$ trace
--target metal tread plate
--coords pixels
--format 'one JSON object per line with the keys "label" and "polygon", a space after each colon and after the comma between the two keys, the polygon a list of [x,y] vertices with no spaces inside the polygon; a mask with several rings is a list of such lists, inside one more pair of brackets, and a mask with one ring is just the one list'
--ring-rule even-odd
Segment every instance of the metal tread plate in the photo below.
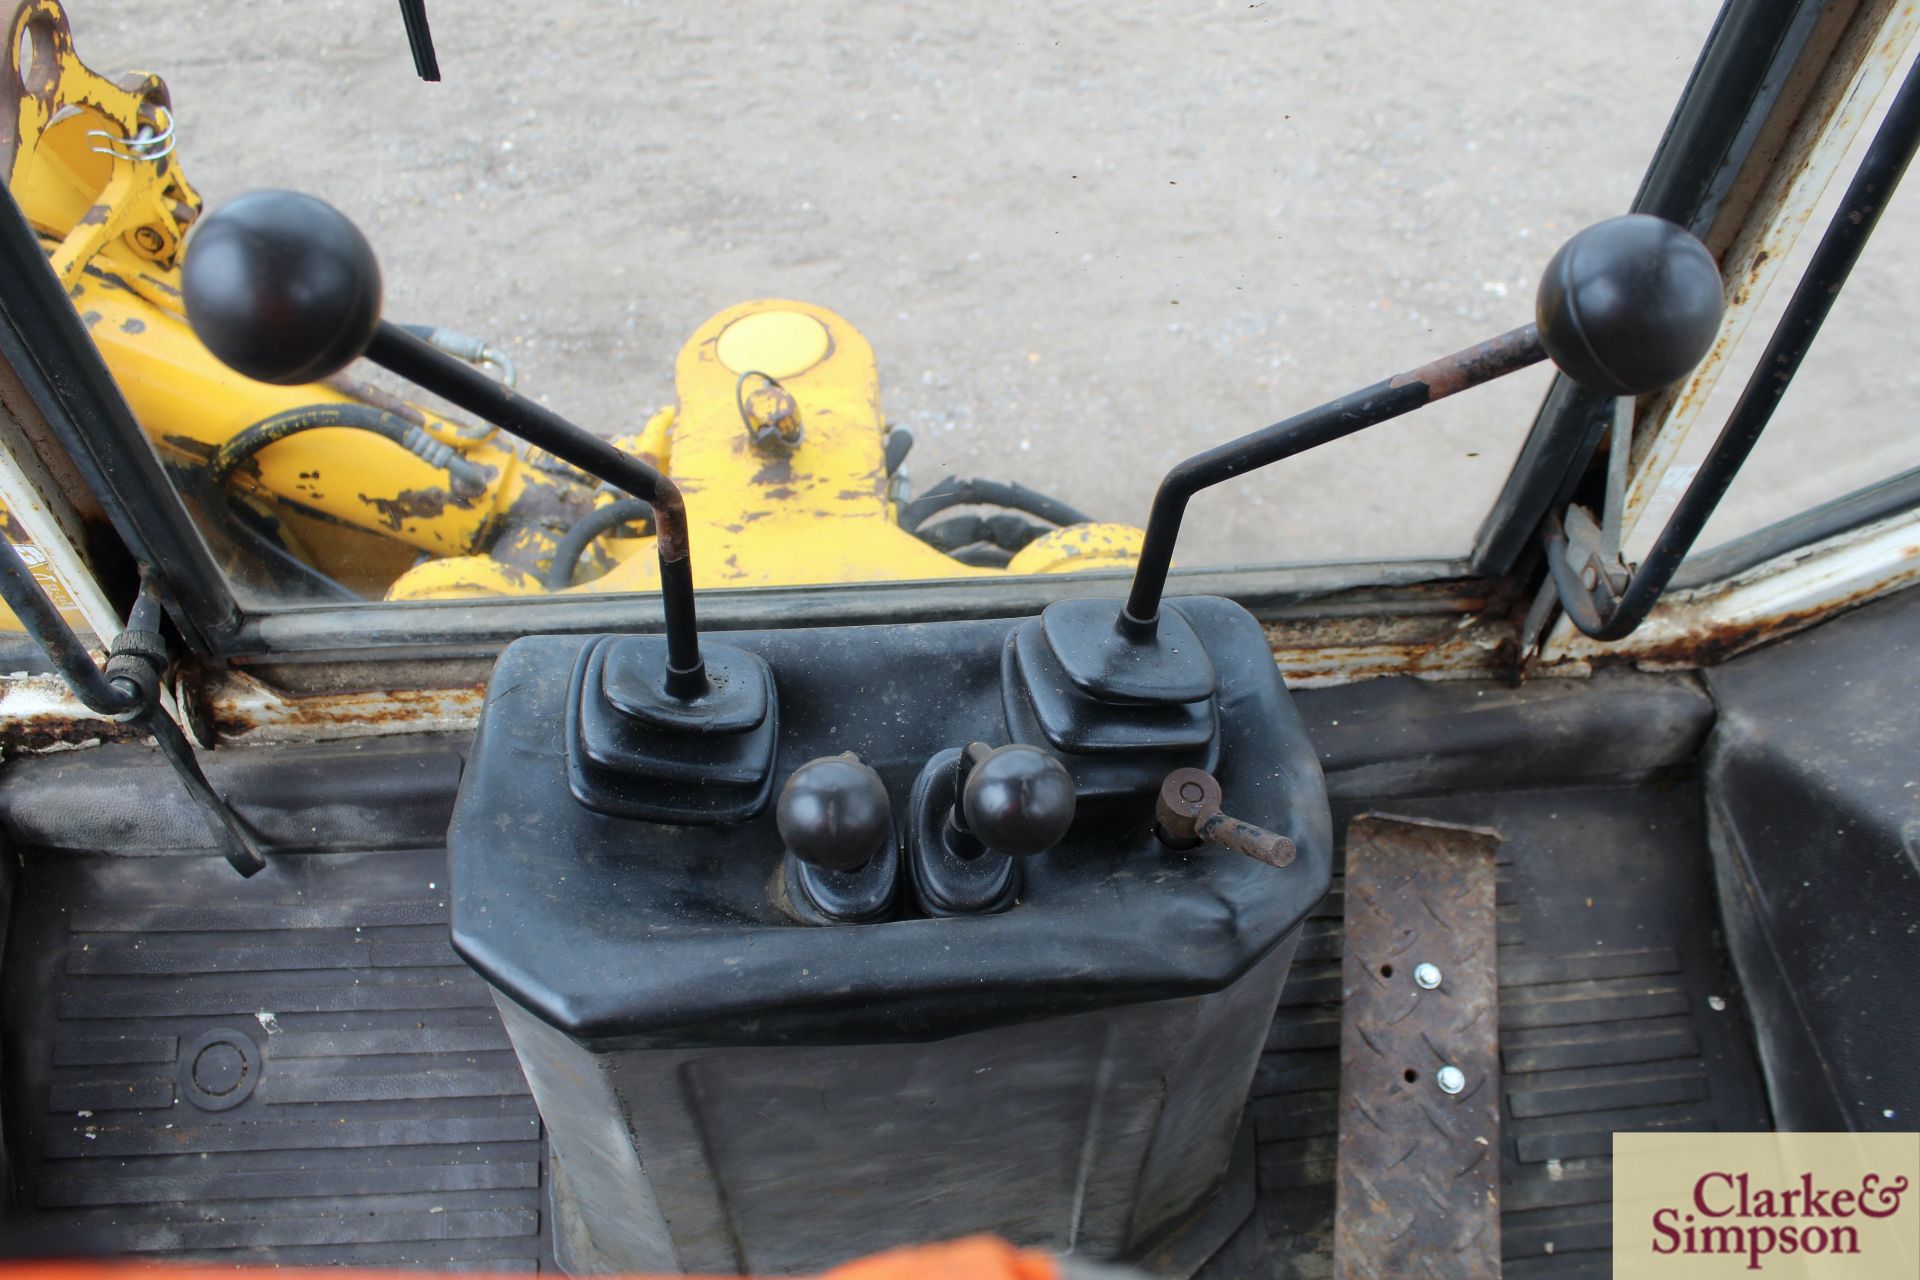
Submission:
{"label": "metal tread plate", "polygon": [[[1501,1122],[1501,1249],[1503,1274],[1511,1279],[1611,1275],[1611,1134],[1617,1130],[1764,1130],[1771,1127],[1752,1039],[1721,944],[1698,787],[1649,783],[1349,804],[1336,811],[1336,830],[1356,813],[1382,807],[1402,815],[1497,829],[1503,837],[1496,864]],[[1337,874],[1330,894],[1307,923],[1256,1078],[1249,1110],[1256,1131],[1259,1190],[1256,1214],[1200,1274],[1210,1280],[1257,1276],[1322,1277],[1332,1274],[1342,1003],[1344,876]]]}
{"label": "metal tread plate", "polygon": [[1494,1276],[1499,1273],[1499,1075],[1497,1057],[1495,834],[1479,829],[1369,815],[1354,819],[1346,831],[1345,930],[1334,1262],[1336,1275],[1371,1280],[1417,1273],[1434,1279]]}

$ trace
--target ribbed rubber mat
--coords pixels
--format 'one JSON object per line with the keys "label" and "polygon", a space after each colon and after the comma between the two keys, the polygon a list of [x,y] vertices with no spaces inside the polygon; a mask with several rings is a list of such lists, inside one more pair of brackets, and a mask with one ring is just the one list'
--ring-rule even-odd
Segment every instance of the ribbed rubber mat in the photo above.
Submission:
{"label": "ribbed rubber mat", "polygon": [[[1390,803],[1392,812],[1497,829],[1504,838],[1496,867],[1502,1109],[1502,1254],[1506,1277],[1603,1277],[1611,1274],[1610,1151],[1615,1130],[1762,1130],[1770,1127],[1751,1039],[1722,956],[1698,791],[1689,785],[1531,792]],[[1259,1210],[1251,1222],[1201,1274],[1207,1277],[1326,1275],[1331,1264],[1341,1021],[1343,878],[1336,876],[1332,892],[1307,923],[1255,1083],[1251,1111],[1258,1139]]]}
{"label": "ribbed rubber mat", "polygon": [[[5,1113],[29,1252],[99,1251],[257,1262],[530,1269],[550,1260],[540,1125],[484,988],[446,946],[443,852],[333,854],[281,859],[254,881],[241,881],[216,858],[71,858],[28,863],[19,882],[5,974]],[[1684,786],[1553,791],[1393,802],[1391,811],[1500,830],[1497,902],[1503,1083],[1503,1250],[1508,1277],[1607,1275],[1610,1134],[1616,1129],[1768,1127],[1751,1041],[1723,966],[1697,791]],[[1331,1249],[1341,1003],[1341,882],[1307,925],[1255,1085],[1260,1209],[1203,1275],[1325,1275]]]}
{"label": "ribbed rubber mat", "polygon": [[17,1195],[30,1252],[169,1255],[235,1262],[531,1270],[550,1264],[540,1121],[485,987],[447,946],[445,852],[286,856],[252,881],[241,881],[216,858],[65,858],[28,864],[21,879],[7,964],[5,1100]]}

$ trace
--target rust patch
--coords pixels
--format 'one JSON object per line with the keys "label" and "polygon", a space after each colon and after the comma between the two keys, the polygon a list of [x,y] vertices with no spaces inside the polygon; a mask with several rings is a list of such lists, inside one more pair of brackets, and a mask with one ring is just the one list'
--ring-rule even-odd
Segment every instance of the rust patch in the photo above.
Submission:
{"label": "rust patch", "polygon": [[253,709],[218,697],[208,699],[208,722],[218,739],[237,739],[270,730],[273,737],[295,740],[329,737],[343,730],[359,734],[418,731],[422,721],[450,716],[476,718],[486,690],[484,681],[475,684],[435,689],[396,689],[310,695],[277,694],[268,706]]}
{"label": "rust patch", "polygon": [[1536,326],[1529,324],[1391,378],[1389,385],[1396,388],[1418,383],[1428,387],[1428,403],[1538,362],[1546,357]]}
{"label": "rust patch", "polygon": [[1756,647],[1785,637],[1831,617],[1870,602],[1886,593],[1878,584],[1841,599],[1824,601],[1816,606],[1733,623],[1716,623],[1704,616],[1690,623],[1687,634],[1654,641],[1623,641],[1621,653],[1598,652],[1583,656],[1593,668],[1645,665],[1658,668],[1704,668]]}
{"label": "rust patch", "polygon": [[525,474],[520,490],[505,513],[508,522],[552,528],[563,531],[593,509],[592,491],[565,478],[557,478],[547,473],[530,470]]}
{"label": "rust patch", "polygon": [[690,556],[690,540],[684,503],[679,490],[672,481],[662,477],[652,503],[655,513],[656,547],[659,558],[663,563],[685,560]]}
{"label": "rust patch", "polygon": [[10,754],[32,754],[99,743],[138,741],[146,736],[144,732],[130,725],[108,720],[48,713],[43,715],[7,719],[0,728],[0,747]]}
{"label": "rust patch", "polygon": [[443,489],[403,490],[393,498],[372,497],[363,493],[357,495],[362,502],[376,509],[390,528],[397,532],[402,529],[404,520],[429,520],[437,518],[444,513],[449,501],[449,494]]}

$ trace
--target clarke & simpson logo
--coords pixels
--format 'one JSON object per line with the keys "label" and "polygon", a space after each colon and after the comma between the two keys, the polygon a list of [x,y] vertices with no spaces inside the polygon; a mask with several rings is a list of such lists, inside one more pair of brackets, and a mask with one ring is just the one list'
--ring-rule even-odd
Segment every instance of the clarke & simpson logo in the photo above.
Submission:
{"label": "clarke & simpson logo", "polygon": [[1920,1134],[1665,1134],[1615,1134],[1613,1168],[1615,1275],[1620,1277],[1719,1276],[1910,1278],[1920,1274],[1920,1192]]}
{"label": "clarke & simpson logo", "polygon": [[1663,1206],[1652,1213],[1653,1251],[1661,1255],[1743,1255],[1749,1270],[1761,1270],[1762,1259],[1772,1254],[1861,1255],[1858,1218],[1885,1219],[1896,1216],[1911,1184],[1907,1176],[1885,1179],[1877,1173],[1866,1173],[1854,1188],[1818,1187],[1811,1173],[1802,1173],[1798,1185],[1781,1189],[1754,1187],[1748,1174],[1713,1170],[1697,1179],[1686,1207]]}

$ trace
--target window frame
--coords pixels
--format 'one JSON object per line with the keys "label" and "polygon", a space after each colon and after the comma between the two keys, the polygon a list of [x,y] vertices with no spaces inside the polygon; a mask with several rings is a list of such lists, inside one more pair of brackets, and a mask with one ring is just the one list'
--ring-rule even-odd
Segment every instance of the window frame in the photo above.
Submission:
{"label": "window frame", "polygon": [[[251,608],[240,601],[219,568],[10,197],[0,242],[0,353],[15,384],[93,492],[135,560],[159,571],[167,607],[193,651],[216,664],[489,654],[526,633],[659,630],[661,601],[654,593]],[[1417,615],[1486,613],[1490,601],[1525,599],[1539,584],[1536,532],[1544,515],[1571,500],[1592,502],[1598,478],[1593,463],[1605,424],[1604,407],[1557,376],[1469,556],[1175,570],[1169,590],[1232,597],[1264,620],[1299,619],[1319,600],[1331,615],[1385,619],[1401,608]],[[1818,104],[1823,85],[1851,82],[1856,69],[1822,41],[1837,29],[1892,24],[1893,0],[1756,0],[1722,7],[1632,205],[1707,233],[1757,209],[1732,209],[1727,195],[1751,167],[1773,164],[1783,132]],[[704,629],[904,623],[1029,614],[1060,598],[1122,595],[1127,574],[1107,572],[1002,579],[701,590],[700,619]],[[1348,637],[1363,647],[1393,633],[1389,627]],[[1810,80],[1800,64],[1816,54],[1823,59]],[[1643,412],[1643,430],[1657,434],[1662,422]]]}

